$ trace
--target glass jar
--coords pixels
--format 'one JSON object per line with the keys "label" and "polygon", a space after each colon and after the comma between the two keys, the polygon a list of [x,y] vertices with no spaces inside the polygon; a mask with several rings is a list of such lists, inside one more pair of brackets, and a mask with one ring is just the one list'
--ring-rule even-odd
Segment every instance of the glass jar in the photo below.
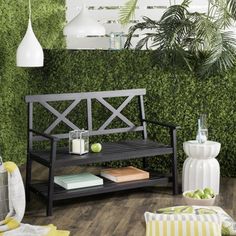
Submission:
{"label": "glass jar", "polygon": [[119,50],[123,48],[123,32],[111,32],[110,35],[110,49],[113,50]]}
{"label": "glass jar", "polygon": [[89,152],[89,131],[85,130],[74,130],[69,132],[69,153],[74,154],[82,155]]}

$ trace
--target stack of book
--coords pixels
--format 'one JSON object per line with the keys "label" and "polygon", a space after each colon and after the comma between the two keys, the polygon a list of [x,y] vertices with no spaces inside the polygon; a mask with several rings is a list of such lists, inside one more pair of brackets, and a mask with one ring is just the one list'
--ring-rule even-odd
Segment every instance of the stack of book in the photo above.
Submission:
{"label": "stack of book", "polygon": [[[96,186],[103,185],[103,178],[101,178],[95,175],[88,172],[87,172],[77,174],[71,175],[54,176],[54,183],[68,190],[82,188],[91,187]],[[147,179],[149,178],[149,172],[136,168],[132,166],[127,166],[129,167],[113,168],[103,169],[100,174],[101,176],[110,180],[118,183],[123,182]]]}
{"label": "stack of book", "polygon": [[149,172],[136,168],[132,166],[128,166],[128,167],[117,168],[113,168],[105,169],[101,171],[101,176],[106,178],[112,181],[117,182],[124,182],[137,180],[148,179],[149,177]]}
{"label": "stack of book", "polygon": [[55,176],[54,178],[54,182],[58,185],[68,190],[80,188],[90,187],[95,186],[103,185],[103,179],[97,176],[87,172],[83,172],[85,173],[74,174],[76,175],[71,175]]}

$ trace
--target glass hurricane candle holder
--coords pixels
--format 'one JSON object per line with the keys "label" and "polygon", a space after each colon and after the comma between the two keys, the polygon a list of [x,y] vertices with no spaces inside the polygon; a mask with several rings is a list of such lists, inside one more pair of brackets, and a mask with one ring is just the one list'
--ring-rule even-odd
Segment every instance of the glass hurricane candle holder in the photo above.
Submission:
{"label": "glass hurricane candle holder", "polygon": [[69,132],[69,153],[74,154],[82,155],[89,152],[89,131],[85,130],[74,130]]}

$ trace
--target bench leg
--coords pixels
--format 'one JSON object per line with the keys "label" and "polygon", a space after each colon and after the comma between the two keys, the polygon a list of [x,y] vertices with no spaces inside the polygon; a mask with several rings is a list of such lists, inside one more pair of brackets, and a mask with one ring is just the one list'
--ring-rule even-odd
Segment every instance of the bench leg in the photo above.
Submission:
{"label": "bench leg", "polygon": [[48,184],[47,208],[47,216],[52,216],[53,212],[53,204],[54,186],[54,170],[55,166],[56,150],[56,143],[53,139],[51,142],[51,154],[50,158],[51,160],[49,169]]}
{"label": "bench leg", "polygon": [[53,212],[53,201],[50,199],[48,199],[47,208],[47,216],[52,216]]}
{"label": "bench leg", "polygon": [[52,165],[49,169],[48,184],[48,191],[47,208],[47,216],[52,216],[53,212],[53,201],[54,185],[54,168]]}
{"label": "bench leg", "polygon": [[176,195],[178,194],[178,177],[177,160],[177,144],[176,133],[176,129],[173,129],[171,132],[171,143],[173,148],[172,163],[172,179],[173,183],[172,187],[173,191],[173,194]]}
{"label": "bench leg", "polygon": [[29,202],[30,202],[30,187],[32,175],[32,160],[30,159],[30,155],[29,153],[27,157],[26,172],[26,181],[25,185],[26,197],[26,201]]}
{"label": "bench leg", "polygon": [[148,165],[147,167],[147,162],[146,158],[144,158],[142,159],[143,165],[143,169],[147,169]]}

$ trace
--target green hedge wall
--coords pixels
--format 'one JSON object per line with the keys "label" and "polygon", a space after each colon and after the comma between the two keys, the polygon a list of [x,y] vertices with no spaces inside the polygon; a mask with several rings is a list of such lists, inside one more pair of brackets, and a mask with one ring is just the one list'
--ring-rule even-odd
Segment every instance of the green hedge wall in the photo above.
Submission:
{"label": "green hedge wall", "polygon": [[[201,81],[189,74],[181,72],[175,79],[171,73],[155,66],[155,53],[144,51],[102,51],[98,50],[80,51],[73,51],[58,49],[64,47],[64,39],[61,32],[64,24],[64,1],[60,0],[56,1],[48,0],[32,1],[33,27],[38,38],[44,48],[50,48],[45,51],[45,68],[16,68],[15,63],[15,55],[17,47],[25,32],[27,25],[27,1],[11,1],[3,0],[0,4],[1,13],[2,17],[0,21],[0,94],[0,105],[1,109],[0,116],[0,147],[4,160],[12,160],[20,164],[26,161],[26,127],[27,123],[26,110],[26,105],[23,97],[28,94],[36,94],[110,90],[134,88],[147,88],[147,94],[145,101],[147,118],[169,121],[178,124],[183,128],[178,133],[179,170],[186,157],[182,149],[182,143],[187,140],[195,138],[197,127],[197,117],[203,110],[208,114],[209,132],[209,139],[221,142],[222,146],[221,152],[218,158],[220,162],[222,176],[236,176],[235,168],[236,164],[236,111],[236,70],[223,77],[215,77],[205,81]],[[149,125],[148,130],[151,138],[168,142],[166,130],[157,128]],[[153,158],[150,163],[155,168],[164,172],[168,167],[167,158]],[[109,112],[100,112],[101,107],[97,103],[95,113],[98,118],[95,124],[97,128],[101,122],[109,116]],[[38,110],[42,117],[36,119],[40,126],[54,119],[39,107]],[[135,104],[131,103],[129,108],[123,112],[133,117],[136,110]],[[78,112],[83,113],[83,103],[78,110],[73,113],[71,119],[76,119]],[[99,141],[123,138],[123,135],[105,137]],[[60,104],[57,108],[62,111],[67,104]],[[117,162],[113,165],[123,165]],[[58,129],[65,129],[62,125]],[[134,164],[140,165],[139,161]]]}
{"label": "green hedge wall", "polygon": [[[197,127],[197,120],[198,116],[202,111],[202,103],[205,106],[204,111],[208,114],[209,132],[209,136],[211,140],[216,140],[222,143],[222,148],[218,159],[220,160],[222,174],[225,176],[235,176],[235,172],[236,160],[235,155],[236,150],[235,146],[236,136],[235,130],[236,118],[235,107],[236,109],[236,87],[235,73],[233,72],[224,78],[218,77],[213,78],[204,81],[200,81],[188,74],[180,73],[175,80],[170,72],[163,71],[155,66],[154,52],[140,51],[101,51],[97,50],[87,51],[52,50],[45,50],[45,67],[41,68],[27,69],[20,69],[28,73],[29,77],[25,78],[23,76],[17,79],[20,81],[29,81],[23,86],[22,82],[20,87],[16,86],[12,86],[12,95],[14,98],[9,104],[7,110],[9,114],[6,118],[6,126],[2,128],[4,135],[3,139],[4,153],[5,158],[14,160],[20,163],[25,162],[26,152],[26,107],[24,101],[24,94],[66,93],[72,92],[97,91],[136,88],[147,88],[147,94],[145,99],[146,111],[146,116],[149,118],[167,121],[179,124],[183,128],[178,131],[179,169],[181,169],[182,164],[186,157],[183,152],[182,147],[182,143],[187,140],[195,138]],[[149,133],[151,138],[168,142],[166,130],[157,128],[154,126],[149,126]],[[169,167],[166,158],[155,158],[149,162],[155,168],[162,171]],[[40,118],[35,116],[36,121],[42,126],[54,119],[39,107],[37,111],[41,114]],[[98,127],[110,114],[106,112],[101,112],[99,105],[95,104],[97,111],[95,114],[98,118],[94,125]],[[123,112],[134,117],[136,107],[136,103],[131,103],[129,109]],[[83,103],[79,109],[72,113],[71,119],[78,117],[78,114],[83,114]],[[93,141],[103,141],[109,139],[115,139],[124,138],[123,134],[115,137],[111,136],[101,140],[94,138]],[[56,107],[61,111],[64,110],[67,104],[60,104]],[[124,163],[116,163],[113,165],[120,165]],[[59,130],[65,127],[59,126]],[[140,162],[134,162],[139,166]],[[18,96],[19,89],[22,90]]]}
{"label": "green hedge wall", "polygon": [[[25,108],[23,101],[23,97],[30,92],[29,75],[30,70],[16,67],[16,51],[26,31],[28,22],[28,0],[14,0],[10,1],[6,0],[1,0],[0,3],[0,84],[0,149],[5,161],[6,160],[13,160],[20,164],[25,161]],[[32,6],[32,23],[34,31],[43,48],[65,48],[65,42],[62,31],[65,20],[65,0],[39,0],[41,1],[31,0]]]}

